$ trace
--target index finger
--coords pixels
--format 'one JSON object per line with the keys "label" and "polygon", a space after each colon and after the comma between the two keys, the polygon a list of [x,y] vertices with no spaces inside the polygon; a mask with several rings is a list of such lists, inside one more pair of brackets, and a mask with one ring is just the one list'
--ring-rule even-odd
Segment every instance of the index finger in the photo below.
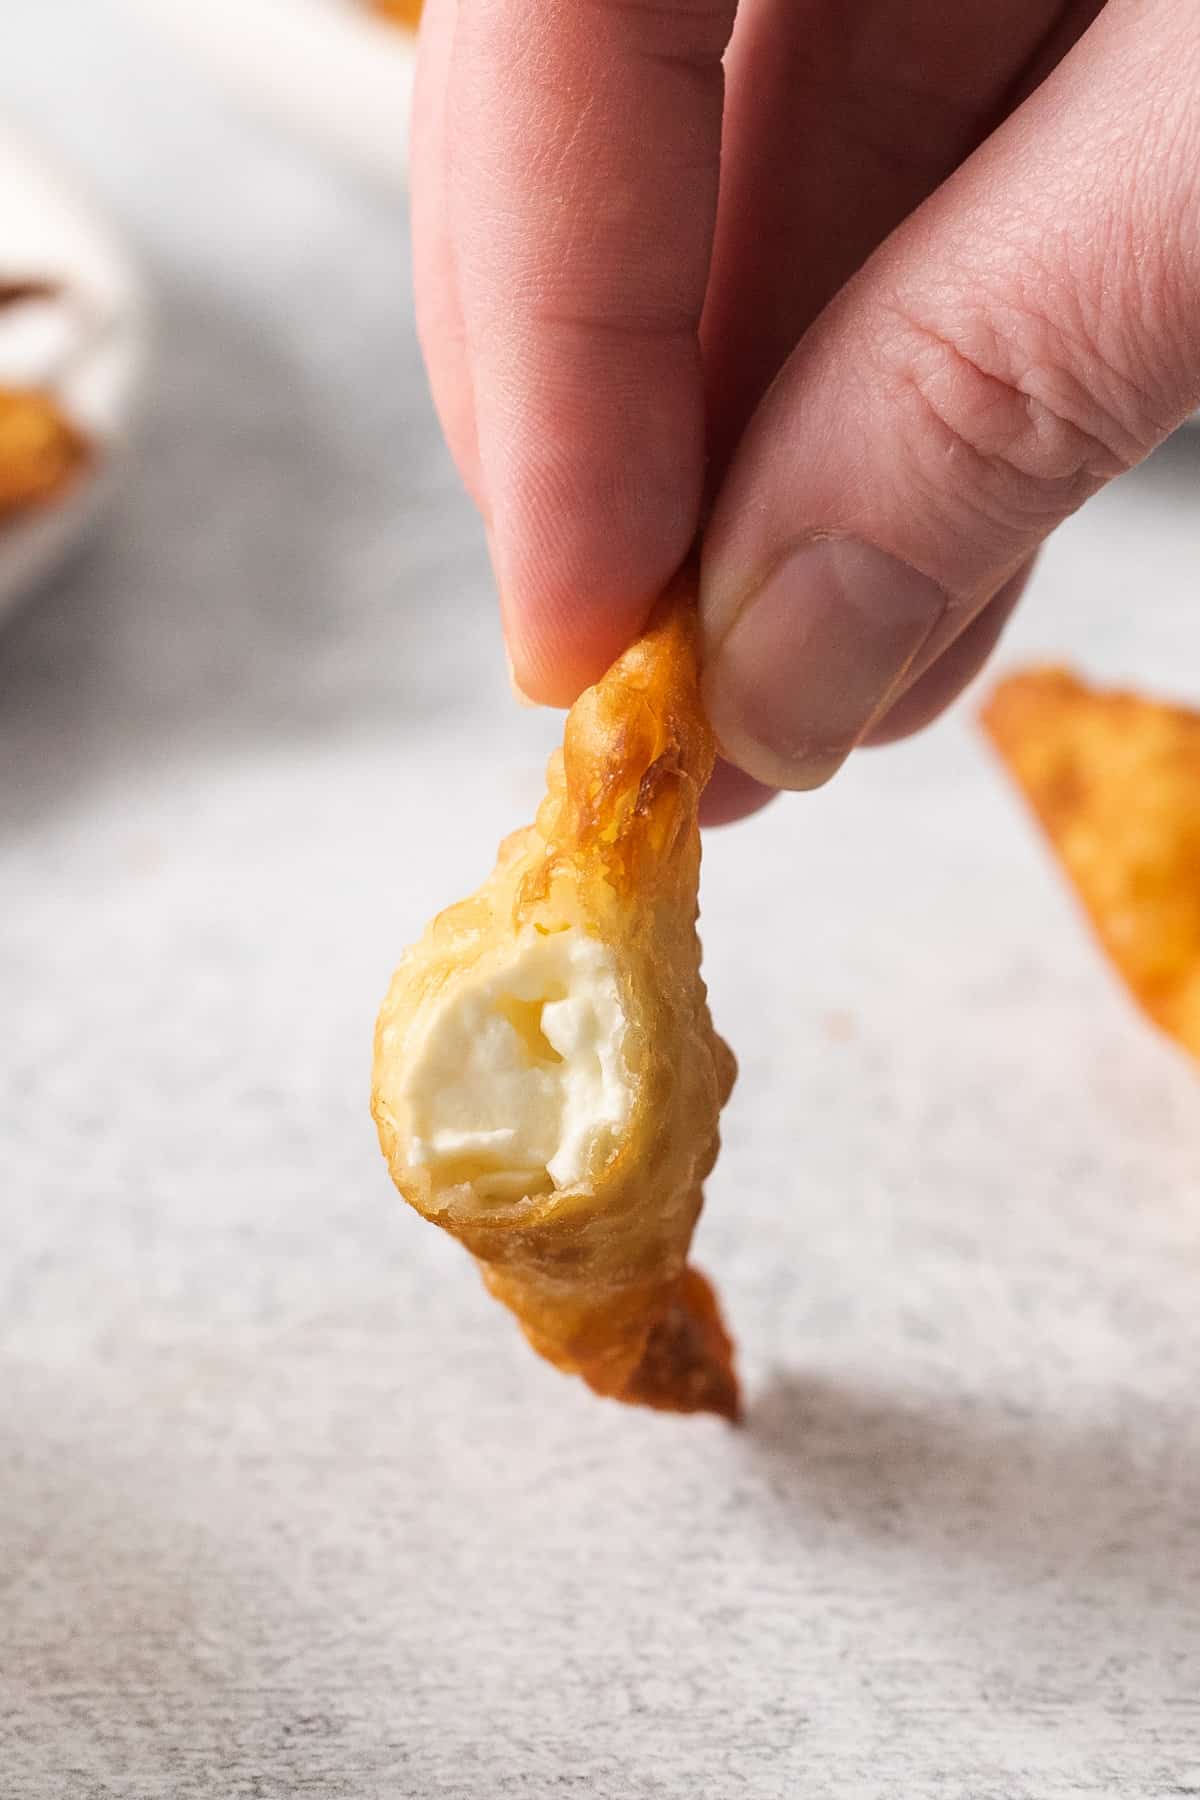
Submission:
{"label": "index finger", "polygon": [[734,0],[474,0],[459,8],[447,92],[447,202],[475,406],[480,475],[514,671],[525,691],[546,702],[567,702],[627,644],[696,535],[703,477],[704,406],[698,334],[715,220],[722,105],[721,58],[732,28]]}

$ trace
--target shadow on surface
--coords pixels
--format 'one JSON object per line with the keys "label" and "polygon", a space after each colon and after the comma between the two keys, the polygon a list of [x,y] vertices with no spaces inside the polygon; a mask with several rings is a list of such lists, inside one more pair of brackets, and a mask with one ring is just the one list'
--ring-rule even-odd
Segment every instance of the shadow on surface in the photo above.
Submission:
{"label": "shadow on surface", "polygon": [[815,1517],[865,1537],[921,1551],[943,1568],[986,1564],[1003,1575],[1003,1592],[1034,1589],[1068,1590],[1103,1614],[1096,1628],[1116,1649],[1119,1631],[1153,1636],[1163,1653],[1194,1651],[1200,1607],[1200,1431],[1191,1418],[1137,1416],[1137,1431],[1124,1434],[1116,1424],[1089,1428],[1065,1419],[953,1401],[901,1402],[885,1390],[778,1373],[754,1407],[749,1423],[750,1452],[798,1525]]}

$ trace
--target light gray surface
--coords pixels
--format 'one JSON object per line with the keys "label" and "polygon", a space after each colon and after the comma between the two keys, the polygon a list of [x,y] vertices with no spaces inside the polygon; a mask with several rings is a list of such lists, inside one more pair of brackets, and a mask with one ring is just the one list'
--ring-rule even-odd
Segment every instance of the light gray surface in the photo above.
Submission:
{"label": "light gray surface", "polygon": [[[744,1431],[619,1411],[536,1363],[459,1254],[391,1195],[364,1107],[371,1017],[394,957],[431,909],[474,885],[500,832],[529,813],[555,722],[510,704],[476,530],[438,446],[409,333],[404,232],[389,205],[231,117],[104,5],[45,3],[7,23],[0,86],[78,161],[137,238],[160,297],[160,374],[133,486],[93,552],[0,641],[0,1791],[5,1799],[490,1800],[700,1800],[1147,1797],[1200,1792],[1200,1092],[1194,1074],[1135,1018],[1087,942],[1028,827],[961,714],[915,745],[855,765],[830,791],[710,841],[704,893],[713,1005],[743,1064],[700,1244],[740,1336],[750,1412]],[[1099,673],[1197,692],[1200,442],[1179,442],[1062,535],[1003,657],[1068,653]]]}

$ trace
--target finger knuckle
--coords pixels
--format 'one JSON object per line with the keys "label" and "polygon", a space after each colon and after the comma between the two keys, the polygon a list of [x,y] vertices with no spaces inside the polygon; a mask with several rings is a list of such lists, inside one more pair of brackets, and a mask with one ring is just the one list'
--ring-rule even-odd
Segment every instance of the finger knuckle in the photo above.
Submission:
{"label": "finger knuckle", "polygon": [[1025,306],[976,300],[941,314],[902,309],[881,339],[888,346],[886,378],[901,391],[918,459],[928,478],[945,487],[948,467],[958,501],[1005,531],[1029,532],[1034,538],[1071,513],[1102,485],[1140,459],[1154,439],[1147,427],[1143,398],[1098,347],[1077,318],[1072,330]]}

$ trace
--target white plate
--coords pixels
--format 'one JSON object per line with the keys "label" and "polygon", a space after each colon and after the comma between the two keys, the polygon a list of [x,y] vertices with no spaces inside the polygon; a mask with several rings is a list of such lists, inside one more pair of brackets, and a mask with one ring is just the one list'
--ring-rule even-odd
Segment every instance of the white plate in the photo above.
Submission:
{"label": "white plate", "polygon": [[144,361],[146,330],[142,290],[126,257],[86,202],[20,137],[0,127],[0,281],[48,280],[60,290],[52,299],[0,310],[0,385],[49,387],[62,411],[87,434],[95,453],[91,467],[61,499],[0,523],[0,616],[7,612],[64,557],[88,525],[107,491],[128,432]]}
{"label": "white plate", "polygon": [[190,55],[203,62],[247,100],[379,176],[402,183],[406,176],[416,35],[378,18],[359,0],[129,0],[139,12],[167,30]]}

